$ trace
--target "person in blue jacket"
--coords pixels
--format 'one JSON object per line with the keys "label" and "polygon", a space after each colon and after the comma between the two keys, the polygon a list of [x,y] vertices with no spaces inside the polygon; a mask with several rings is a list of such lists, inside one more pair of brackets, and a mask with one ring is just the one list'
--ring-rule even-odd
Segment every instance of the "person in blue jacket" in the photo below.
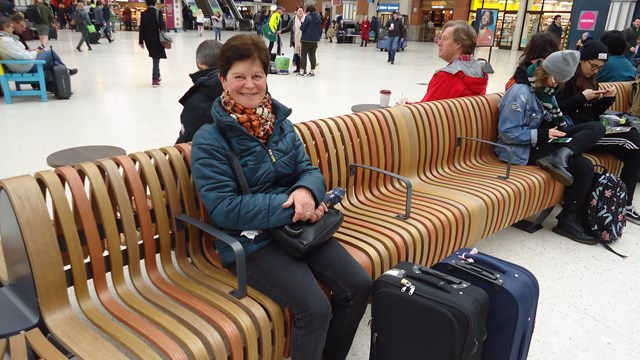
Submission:
{"label": "person in blue jacket", "polygon": [[[306,16],[300,28],[302,35],[301,40],[300,71],[297,75],[302,76],[307,75],[309,76],[315,76],[314,72],[317,64],[316,57],[316,52],[320,38],[322,34],[322,21],[316,10],[315,5],[308,5],[306,8]],[[307,55],[311,65],[310,72],[306,74],[306,71]]]}
{"label": "person in blue jacket", "polygon": [[[325,194],[325,180],[318,168],[312,165],[303,145],[288,117],[293,111],[271,97],[267,90],[267,77],[269,66],[269,52],[263,40],[255,34],[240,34],[229,39],[222,46],[219,59],[220,78],[225,92],[214,102],[212,109],[213,124],[205,124],[195,135],[192,145],[192,175],[212,223],[240,241],[247,257],[248,284],[290,310],[295,315],[291,336],[292,359],[345,359],[367,305],[371,284],[370,276],[333,237],[303,260],[294,259],[279,243],[273,242],[265,230],[290,224],[299,220],[314,222],[320,219],[328,209],[322,202]],[[244,195],[235,176],[228,146],[221,133],[225,133],[237,153],[251,193]],[[236,273],[233,252],[218,240],[217,249],[224,266]],[[319,287],[318,281],[333,293],[330,300]]]}
{"label": "person in blue jacket", "polygon": [[[605,126],[597,121],[576,125],[560,111],[555,96],[559,84],[571,79],[578,65],[580,54],[576,51],[568,50],[551,53],[546,59],[536,61],[527,70],[528,80],[517,78],[516,83],[506,93],[499,104],[498,143],[507,147],[496,147],[495,151],[502,161],[511,161],[516,165],[537,165],[546,170],[558,181],[566,186],[564,195],[563,208],[557,218],[558,222],[553,232],[584,244],[597,244],[598,242],[582,223],[581,209],[589,191],[594,174],[594,165],[581,154],[592,148],[605,133]],[[557,139],[564,139],[567,143],[552,143]]]}
{"label": "person in blue jacket", "polygon": [[596,77],[598,82],[608,82],[631,81],[636,80],[636,70],[624,55],[626,48],[626,41],[623,32],[618,30],[613,30],[605,32],[601,37],[600,40],[606,47],[608,55],[608,59],[597,73]]}

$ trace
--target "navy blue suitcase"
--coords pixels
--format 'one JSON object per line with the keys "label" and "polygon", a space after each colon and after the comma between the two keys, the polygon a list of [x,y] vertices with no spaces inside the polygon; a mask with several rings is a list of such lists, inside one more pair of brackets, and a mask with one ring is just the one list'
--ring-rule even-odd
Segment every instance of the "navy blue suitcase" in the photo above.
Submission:
{"label": "navy blue suitcase", "polygon": [[518,265],[481,253],[474,253],[471,248],[463,248],[432,267],[437,270],[473,284],[486,291],[490,299],[490,307],[486,325],[487,337],[483,346],[482,359],[491,360],[525,360],[527,356],[534,328],[539,292],[539,285],[534,275],[526,269]]}

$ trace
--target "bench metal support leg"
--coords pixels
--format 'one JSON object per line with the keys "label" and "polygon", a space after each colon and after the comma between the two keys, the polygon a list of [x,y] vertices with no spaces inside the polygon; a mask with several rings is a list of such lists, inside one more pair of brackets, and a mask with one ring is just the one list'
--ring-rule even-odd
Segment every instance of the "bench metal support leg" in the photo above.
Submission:
{"label": "bench metal support leg", "polygon": [[534,221],[526,220],[522,220],[513,224],[512,226],[521,230],[525,231],[529,233],[534,233],[543,228],[542,223],[551,213],[555,207],[550,207],[540,212],[537,216]]}

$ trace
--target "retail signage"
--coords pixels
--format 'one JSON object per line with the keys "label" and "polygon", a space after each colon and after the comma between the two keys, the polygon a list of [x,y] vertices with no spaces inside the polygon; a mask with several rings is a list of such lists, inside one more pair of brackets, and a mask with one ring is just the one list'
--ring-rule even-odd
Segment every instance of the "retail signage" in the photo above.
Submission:
{"label": "retail signage", "polygon": [[176,28],[175,20],[174,7],[174,0],[165,0],[166,26],[167,30],[175,30]]}
{"label": "retail signage", "polygon": [[596,20],[598,15],[598,11],[581,11],[579,17],[578,23],[577,30],[586,31],[593,31],[595,28]]}
{"label": "retail signage", "polygon": [[496,29],[496,25],[498,17],[498,9],[487,9],[483,8],[476,11],[476,19],[474,23],[474,27],[478,33],[477,42],[477,47],[493,47],[495,38]]}
{"label": "retail signage", "polygon": [[378,4],[376,10],[379,12],[388,12],[399,11],[400,9],[400,5],[399,3],[397,4]]}
{"label": "retail signage", "polygon": [[341,5],[341,0],[333,0],[332,3],[334,6],[338,6]]}

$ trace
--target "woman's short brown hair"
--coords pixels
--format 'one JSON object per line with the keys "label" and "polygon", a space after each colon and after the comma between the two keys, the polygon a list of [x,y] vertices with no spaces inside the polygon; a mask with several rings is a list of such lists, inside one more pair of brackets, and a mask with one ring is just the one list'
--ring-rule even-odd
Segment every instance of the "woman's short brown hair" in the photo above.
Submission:
{"label": "woman's short brown hair", "polygon": [[223,78],[226,78],[228,72],[235,62],[253,59],[257,59],[261,64],[265,73],[268,74],[270,62],[270,58],[268,50],[262,38],[254,34],[238,34],[227,40],[221,47],[219,58],[220,73]]}
{"label": "woman's short brown hair", "polygon": [[453,33],[453,38],[456,43],[461,45],[463,54],[470,55],[474,52],[477,44],[477,35],[473,27],[469,24],[464,21],[460,20],[456,20],[447,22],[442,29],[443,33],[447,28],[452,27],[454,28]]}

